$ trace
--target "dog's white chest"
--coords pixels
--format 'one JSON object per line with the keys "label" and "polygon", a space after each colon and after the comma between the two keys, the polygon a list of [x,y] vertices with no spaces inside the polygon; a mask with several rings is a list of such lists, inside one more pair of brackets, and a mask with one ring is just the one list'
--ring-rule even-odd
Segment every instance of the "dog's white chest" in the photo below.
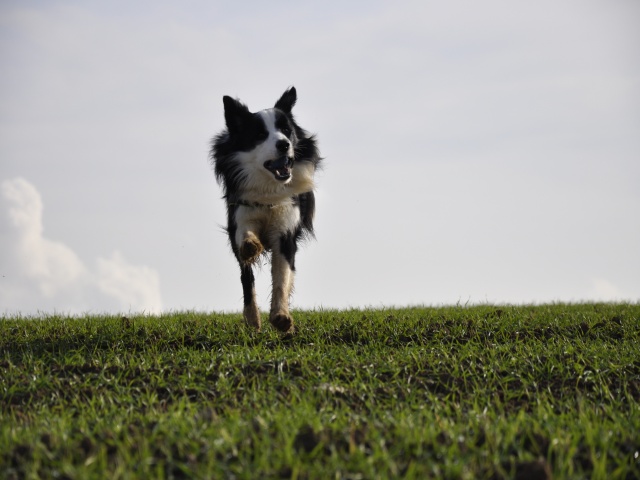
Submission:
{"label": "dog's white chest", "polygon": [[300,222],[300,208],[292,202],[274,206],[250,206],[240,205],[237,209],[235,215],[235,219],[237,227],[238,244],[240,244],[242,232],[249,231],[254,231],[266,245],[268,248],[272,248],[282,235],[291,232],[295,231]]}

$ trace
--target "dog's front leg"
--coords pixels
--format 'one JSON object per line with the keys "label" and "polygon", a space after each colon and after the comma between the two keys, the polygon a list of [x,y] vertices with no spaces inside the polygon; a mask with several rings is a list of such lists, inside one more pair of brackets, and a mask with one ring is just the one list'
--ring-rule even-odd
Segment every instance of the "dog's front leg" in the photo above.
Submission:
{"label": "dog's front leg", "polygon": [[261,323],[260,314],[256,298],[255,281],[252,265],[262,253],[264,248],[258,237],[254,231],[257,232],[259,226],[254,222],[250,221],[244,216],[239,214],[244,212],[238,211],[236,215],[236,222],[233,224],[235,228],[231,231],[232,239],[232,246],[240,266],[241,272],[241,281],[243,290],[244,302],[243,316],[247,324],[259,331],[261,327]]}
{"label": "dog's front leg", "polygon": [[244,308],[243,313],[244,319],[248,326],[253,327],[258,331],[261,329],[261,319],[256,297],[255,282],[252,266],[241,263],[241,281],[243,289],[244,301]]}
{"label": "dog's front leg", "polygon": [[252,230],[247,230],[241,234],[240,240],[236,240],[238,243],[238,252],[239,260],[245,265],[250,265],[256,262],[264,250],[263,246],[257,235]]}
{"label": "dog's front leg", "polygon": [[234,233],[233,231],[234,240],[237,250],[235,250],[236,254],[241,265],[250,265],[256,262],[265,249],[259,237],[262,225],[260,221],[260,211],[243,206],[239,206],[235,212],[234,222],[236,226]]}
{"label": "dog's front leg", "polygon": [[237,255],[240,263],[246,265],[250,265],[256,262],[264,250],[264,248],[257,233],[260,231],[260,225],[256,220],[250,211],[246,211],[243,206],[236,212],[236,220],[237,228],[235,234],[235,242],[238,247]]}
{"label": "dog's front leg", "polygon": [[289,309],[289,301],[293,288],[294,274],[295,270],[294,261],[296,246],[295,238],[292,234],[288,234],[281,237],[279,244],[273,251],[272,260],[272,293],[270,317],[270,323],[278,330],[285,333],[292,333],[294,329],[293,319],[290,314]]}

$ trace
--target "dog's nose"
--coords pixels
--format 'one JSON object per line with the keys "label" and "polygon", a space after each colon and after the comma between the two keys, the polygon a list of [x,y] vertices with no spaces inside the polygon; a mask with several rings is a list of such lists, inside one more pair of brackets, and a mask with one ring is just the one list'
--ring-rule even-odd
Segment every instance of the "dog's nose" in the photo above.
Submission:
{"label": "dog's nose", "polygon": [[279,152],[283,153],[285,152],[289,149],[290,143],[286,140],[278,140],[276,143],[276,148]]}

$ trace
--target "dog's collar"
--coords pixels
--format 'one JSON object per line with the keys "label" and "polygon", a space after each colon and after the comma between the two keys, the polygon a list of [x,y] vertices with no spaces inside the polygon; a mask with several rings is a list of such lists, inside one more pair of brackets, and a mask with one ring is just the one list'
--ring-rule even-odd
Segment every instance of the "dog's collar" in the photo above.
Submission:
{"label": "dog's collar", "polygon": [[250,202],[242,199],[238,199],[232,202],[229,202],[229,206],[242,206],[254,208],[266,208],[270,209],[283,206],[290,205],[296,206],[299,205],[299,199],[297,196],[293,196],[286,200],[279,203],[268,204],[256,202]]}
{"label": "dog's collar", "polygon": [[270,209],[278,206],[283,204],[264,204],[256,202],[250,202],[240,199],[233,202],[228,205],[236,205],[257,208],[268,208]]}

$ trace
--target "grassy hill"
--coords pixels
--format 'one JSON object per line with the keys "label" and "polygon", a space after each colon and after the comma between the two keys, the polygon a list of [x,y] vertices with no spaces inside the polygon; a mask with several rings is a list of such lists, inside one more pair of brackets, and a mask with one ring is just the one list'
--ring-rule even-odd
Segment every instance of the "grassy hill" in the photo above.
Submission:
{"label": "grassy hill", "polygon": [[294,312],[299,332],[293,337],[282,337],[267,325],[260,335],[245,329],[240,316],[184,312],[160,316],[110,316],[19,318],[0,318],[0,478],[365,478],[540,478],[640,478],[640,304],[555,304],[536,306],[493,306]]}

